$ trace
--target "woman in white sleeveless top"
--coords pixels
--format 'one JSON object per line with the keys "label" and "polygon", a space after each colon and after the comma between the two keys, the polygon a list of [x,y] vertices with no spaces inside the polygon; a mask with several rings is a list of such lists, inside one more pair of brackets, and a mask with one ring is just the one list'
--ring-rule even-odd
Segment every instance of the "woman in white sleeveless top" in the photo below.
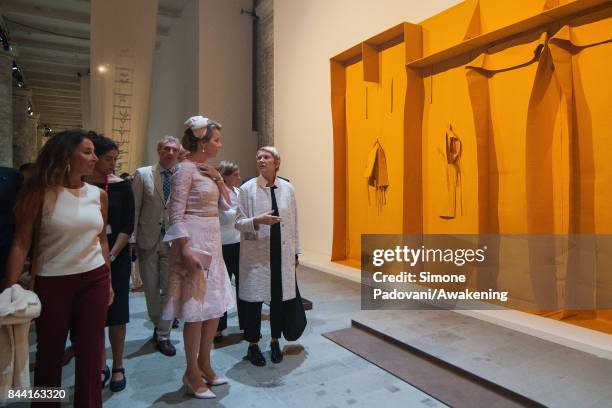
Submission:
{"label": "woman in white sleeveless top", "polygon": [[106,230],[107,196],[103,190],[82,181],[83,176],[91,175],[97,159],[92,141],[84,131],[75,130],[62,132],[50,138],[39,154],[32,173],[20,193],[16,209],[16,233],[7,264],[6,285],[12,285],[17,281],[29,250],[33,247],[32,273],[35,277],[34,289],[42,303],[41,316],[36,320],[37,348],[34,387],[61,387],[62,356],[69,329],[74,335],[75,368],[76,366],[74,406],[102,407],[100,380],[101,358],[104,345],[103,331],[108,307],[113,297],[111,285]]}

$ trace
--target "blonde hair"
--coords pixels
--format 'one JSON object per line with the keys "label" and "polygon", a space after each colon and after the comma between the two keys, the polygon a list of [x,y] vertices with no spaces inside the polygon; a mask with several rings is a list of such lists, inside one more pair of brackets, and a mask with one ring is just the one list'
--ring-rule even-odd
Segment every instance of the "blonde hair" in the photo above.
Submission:
{"label": "blonde hair", "polygon": [[259,148],[258,147],[257,154],[261,151],[266,152],[272,155],[277,165],[276,167],[276,171],[278,171],[280,167],[281,158],[279,153],[277,149],[273,146],[263,146]]}

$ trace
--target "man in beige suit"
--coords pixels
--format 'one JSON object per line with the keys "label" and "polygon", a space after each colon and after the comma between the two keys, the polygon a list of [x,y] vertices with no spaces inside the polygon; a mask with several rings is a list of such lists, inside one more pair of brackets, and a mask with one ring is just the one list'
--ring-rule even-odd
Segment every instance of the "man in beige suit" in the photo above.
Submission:
{"label": "man in beige suit", "polygon": [[138,255],[140,272],[143,283],[149,317],[155,326],[153,337],[159,351],[163,354],[169,356],[174,356],[177,352],[169,340],[172,321],[160,320],[161,312],[166,300],[167,292],[169,261],[168,263],[169,245],[163,241],[165,230],[169,225],[168,214],[168,208],[170,193],[170,179],[178,154],[180,145],[179,140],[172,136],[165,136],[158,144],[159,161],[156,165],[144,167],[137,169],[134,176],[132,185],[135,201],[135,223],[134,234]]}

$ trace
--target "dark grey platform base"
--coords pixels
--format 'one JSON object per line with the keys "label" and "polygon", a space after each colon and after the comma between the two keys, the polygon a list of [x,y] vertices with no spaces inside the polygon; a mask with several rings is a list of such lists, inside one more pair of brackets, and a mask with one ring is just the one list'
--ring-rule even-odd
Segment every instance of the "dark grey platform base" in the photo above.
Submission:
{"label": "dark grey platform base", "polygon": [[356,321],[352,321],[350,328],[330,332],[322,334],[328,339],[349,350],[442,402],[452,407],[544,407],[544,405],[444,361],[423,351],[385,335]]}
{"label": "dark grey platform base", "polygon": [[302,298],[302,302],[305,310],[312,310],[313,306],[313,302],[305,298]]}

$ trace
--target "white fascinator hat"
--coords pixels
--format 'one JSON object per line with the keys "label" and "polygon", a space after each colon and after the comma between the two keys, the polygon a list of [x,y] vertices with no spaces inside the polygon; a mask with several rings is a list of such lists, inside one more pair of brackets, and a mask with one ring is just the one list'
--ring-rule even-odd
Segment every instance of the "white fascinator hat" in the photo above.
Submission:
{"label": "white fascinator hat", "polygon": [[[184,124],[185,125],[185,129],[190,128],[193,132],[194,136],[199,139],[205,138],[207,132],[206,129],[210,122],[210,120],[200,115],[196,115],[198,116],[193,116],[187,119]],[[196,132],[196,130],[204,128],[204,132]]]}

